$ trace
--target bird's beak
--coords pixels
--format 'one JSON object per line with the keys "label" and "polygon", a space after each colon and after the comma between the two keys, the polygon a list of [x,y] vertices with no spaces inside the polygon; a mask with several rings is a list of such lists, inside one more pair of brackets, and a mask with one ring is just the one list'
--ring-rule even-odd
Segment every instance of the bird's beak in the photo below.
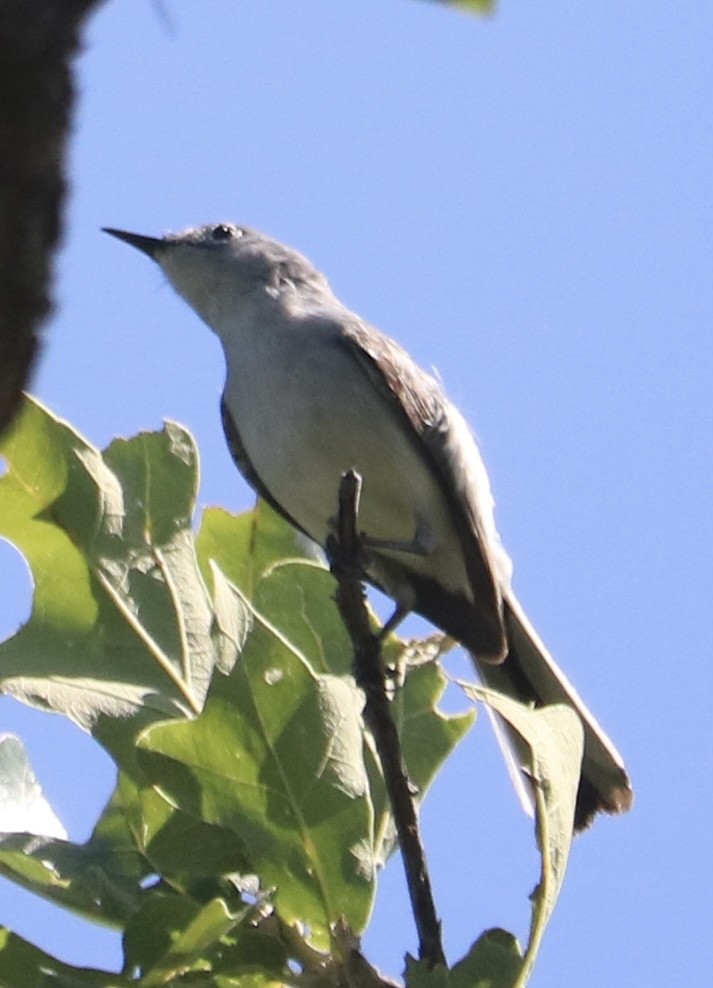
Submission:
{"label": "bird's beak", "polygon": [[104,232],[131,245],[155,260],[158,260],[157,255],[166,245],[164,240],[147,236],[111,228],[102,228]]}

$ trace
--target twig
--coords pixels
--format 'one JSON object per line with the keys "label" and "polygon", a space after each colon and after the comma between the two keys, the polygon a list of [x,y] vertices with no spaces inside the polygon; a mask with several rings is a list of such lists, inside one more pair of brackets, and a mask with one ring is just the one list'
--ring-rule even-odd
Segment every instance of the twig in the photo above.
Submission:
{"label": "twig", "polygon": [[357,526],[361,479],[353,470],[343,475],[340,487],[337,535],[328,538],[327,551],[332,573],[337,581],[336,602],[353,646],[355,679],[365,693],[364,719],[373,736],[381,764],[401,850],[411,904],[419,939],[419,957],[431,967],[446,963],[441,938],[441,926],[436,912],[415,805],[386,691],[386,680],[381,654],[381,640],[371,629],[362,582],[364,543]]}

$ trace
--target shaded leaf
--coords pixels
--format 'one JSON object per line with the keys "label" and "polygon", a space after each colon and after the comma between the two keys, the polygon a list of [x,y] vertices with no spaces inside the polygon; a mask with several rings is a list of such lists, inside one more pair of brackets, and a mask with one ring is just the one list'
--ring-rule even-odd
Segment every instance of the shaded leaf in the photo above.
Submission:
{"label": "shaded leaf", "polygon": [[[216,508],[206,511],[197,541],[199,557],[204,571],[217,564],[231,579],[247,581],[241,588],[263,619],[270,622],[305,657],[313,671],[351,676],[353,658],[351,643],[334,602],[335,582],[323,562],[309,555],[309,547],[284,520],[261,501],[254,512],[236,517]],[[383,658],[387,667],[407,668],[403,683],[396,689],[392,709],[401,737],[404,756],[410,778],[422,798],[448,755],[472,725],[475,712],[446,716],[437,707],[448,682],[437,663],[414,655],[422,649],[422,643],[405,642],[392,634],[383,645]],[[385,858],[395,847],[395,836],[380,767],[371,746],[366,755],[375,814],[376,855]],[[429,655],[438,651],[436,644],[429,643]]]}
{"label": "shaded leaf", "polygon": [[0,873],[31,891],[72,910],[87,918],[111,925],[120,926],[137,906],[141,891],[137,881],[122,874],[112,854],[92,845],[78,845],[63,841],[23,834],[13,834],[0,837]]}
{"label": "shaded leaf", "polygon": [[288,966],[288,958],[285,946],[278,938],[264,931],[260,926],[245,921],[239,926],[234,927],[228,935],[222,937],[220,944],[211,955],[212,969],[215,975],[223,974],[235,977],[258,977],[265,980],[293,981],[294,975]]}
{"label": "shaded leaf", "polygon": [[512,988],[517,982],[523,968],[522,952],[516,939],[507,931],[500,929],[494,929],[484,932],[470,949],[467,955],[456,964],[449,973],[449,988]]}
{"label": "shaded leaf", "polygon": [[[51,811],[47,805],[36,813],[38,789],[20,742],[7,735],[0,745],[0,770],[20,767],[23,775],[21,796],[29,791],[30,807],[22,800],[10,803],[4,798],[3,829],[10,830],[9,824],[16,824],[15,829],[30,832],[0,833],[0,873],[31,891],[91,919],[118,925],[137,907],[140,894],[141,860],[128,837],[128,830],[117,827],[118,821],[115,814],[113,829],[104,823],[84,845],[73,844],[65,839],[37,835]],[[13,791],[7,788],[7,772],[0,779],[0,789],[6,797]],[[62,836],[66,837],[65,831],[54,817]],[[33,822],[36,826],[35,833],[30,829]],[[106,811],[103,820],[110,819]]]}
{"label": "shaded leaf", "polygon": [[126,969],[141,975],[152,969],[169,950],[179,931],[191,922],[201,912],[201,906],[187,897],[157,890],[147,895],[143,904],[126,926],[122,940]]}
{"label": "shaded leaf", "polygon": [[87,968],[75,968],[60,961],[4,928],[0,926],[0,984],[5,988],[130,988],[130,982],[119,975]]}
{"label": "shaded leaf", "polygon": [[153,988],[170,983],[194,970],[209,972],[213,966],[210,955],[214,952],[217,942],[242,921],[251,910],[244,907],[233,914],[223,899],[215,899],[204,905],[196,904],[179,895],[156,892],[148,897],[144,906],[128,925],[124,939],[124,947],[127,966],[141,974],[138,984],[145,988]]}
{"label": "shaded leaf", "polygon": [[245,852],[264,887],[275,887],[275,902],[284,920],[307,923],[317,944],[328,946],[330,925],[343,915],[355,929],[363,929],[371,908],[374,886],[371,840],[372,814],[362,756],[361,703],[357,690],[345,680],[329,676],[315,676],[280,636],[257,622],[232,677],[215,681],[203,714],[191,722],[154,725],[139,738],[140,764],[159,791],[183,810],[207,822],[231,828],[244,841]]}
{"label": "shaded leaf", "polygon": [[188,891],[195,887],[195,879],[204,877],[213,879],[216,884],[225,876],[246,872],[250,868],[243,843],[233,830],[208,823],[178,809],[147,784],[140,786],[127,775],[122,775],[117,792],[127,821],[137,845],[150,863],[154,871],[168,879],[172,885]]}
{"label": "shaded leaf", "polygon": [[516,988],[523,968],[522,953],[516,939],[509,932],[499,929],[485,931],[472,946],[466,955],[450,969],[440,966],[432,969],[424,962],[408,956],[405,974],[406,988]]}
{"label": "shaded leaf", "polygon": [[112,854],[116,864],[111,871],[141,881],[150,871],[150,865],[144,858],[129,825],[124,805],[117,786],[105,807],[92,833],[88,843],[103,851],[105,855]]}
{"label": "shaded leaf", "polygon": [[141,881],[148,872],[145,861],[137,851],[114,805],[110,803],[93,834],[85,844],[79,845],[67,841],[19,833],[0,836],[0,873],[28,889],[89,919],[120,927],[138,907],[141,899]]}
{"label": "shaded leaf", "polygon": [[244,909],[233,915],[223,900],[215,899],[200,909],[188,924],[175,936],[164,955],[140,981],[141,988],[156,988],[193,969],[196,964],[199,969],[206,966],[203,959],[215,942],[226,934],[247,914],[248,910]]}

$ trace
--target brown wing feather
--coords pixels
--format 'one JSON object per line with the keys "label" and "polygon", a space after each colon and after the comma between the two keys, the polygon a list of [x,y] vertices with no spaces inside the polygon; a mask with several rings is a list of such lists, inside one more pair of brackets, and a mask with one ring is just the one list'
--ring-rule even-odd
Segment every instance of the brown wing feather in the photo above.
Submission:
{"label": "brown wing feather", "polygon": [[473,598],[472,602],[449,593],[417,573],[410,574],[417,597],[417,610],[478,654],[484,661],[501,662],[507,650],[501,594],[482,519],[472,499],[465,496],[459,477],[461,470],[449,441],[451,430],[448,404],[438,383],[420,369],[398,344],[359,320],[344,322],[341,340],[364,370],[371,383],[391,405],[394,413],[404,419],[404,436],[410,436],[430,465],[432,473],[450,507],[453,524],[460,540]]}

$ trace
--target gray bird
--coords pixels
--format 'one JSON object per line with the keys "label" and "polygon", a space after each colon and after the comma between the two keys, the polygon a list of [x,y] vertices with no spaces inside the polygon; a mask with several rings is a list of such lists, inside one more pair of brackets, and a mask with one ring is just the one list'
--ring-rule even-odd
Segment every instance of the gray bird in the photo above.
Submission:
{"label": "gray bird", "polygon": [[[577,712],[584,726],[585,746],[574,828],[586,828],[598,811],[621,812],[631,807],[633,795],[622,759],[541,642],[511,589],[511,564],[497,533],[489,480],[473,434],[436,379],[420,369],[399,345],[363,321],[336,298],[324,276],[297,252],[253,230],[223,222],[157,238],[111,229],[105,231],[148,254],[161,268],[171,284],[221,340],[228,370],[220,410],[228,445],[236,465],[257,493],[299,530],[323,547],[331,531],[341,474],[353,468],[364,478],[358,524],[371,545],[366,578],[391,596],[400,612],[415,611],[467,647],[483,682],[516,699],[537,706],[565,702]],[[521,740],[513,733],[509,740],[519,758],[524,757]]]}

